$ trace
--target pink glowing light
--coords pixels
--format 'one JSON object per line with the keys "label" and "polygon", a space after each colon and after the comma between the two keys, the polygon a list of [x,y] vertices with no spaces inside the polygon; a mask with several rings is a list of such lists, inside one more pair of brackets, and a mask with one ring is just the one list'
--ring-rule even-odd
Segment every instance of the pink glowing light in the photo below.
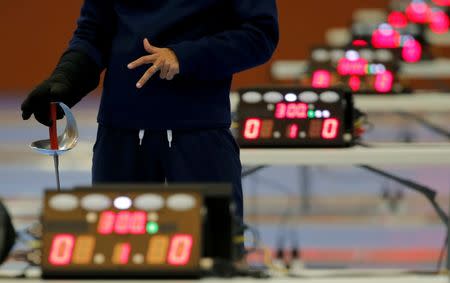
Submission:
{"label": "pink glowing light", "polygon": [[351,76],[349,80],[349,85],[352,90],[353,91],[355,92],[360,90],[361,85],[361,81],[360,77],[356,76]]}
{"label": "pink glowing light", "polygon": [[390,25],[386,24],[382,24],[379,28],[374,31],[372,35],[372,45],[376,48],[398,48],[400,45],[400,40],[401,36],[399,32],[393,29]]}
{"label": "pink glowing light", "polygon": [[409,39],[405,41],[402,51],[402,57],[405,62],[411,63],[415,63],[421,60],[423,50],[421,45],[417,40],[413,39]]}
{"label": "pink glowing light", "polygon": [[331,85],[331,74],[329,71],[325,70],[318,70],[313,73],[312,82],[312,86],[315,88],[329,88]]}
{"label": "pink glowing light", "polygon": [[427,3],[422,0],[416,0],[411,2],[408,6],[406,10],[406,14],[408,18],[411,22],[423,24],[427,23],[430,15],[430,7]]}
{"label": "pink glowing light", "polygon": [[441,11],[433,11],[431,14],[430,21],[430,25],[429,23],[430,28],[434,33],[439,34],[444,34],[448,32],[450,24],[449,17],[445,12]]}
{"label": "pink glowing light", "polygon": [[384,72],[376,75],[375,82],[375,88],[378,92],[383,93],[387,93],[391,91],[393,86],[394,81],[394,77],[392,73],[393,72],[387,71]]}
{"label": "pink glowing light", "polygon": [[405,28],[408,24],[408,20],[405,14],[399,11],[394,11],[390,13],[388,17],[388,22],[392,27],[399,28]]}
{"label": "pink glowing light", "polygon": [[352,75],[365,75],[367,72],[368,61],[364,58],[360,58],[355,60],[351,60],[347,58],[341,58],[338,63],[337,70],[338,74],[343,75],[341,76]]}

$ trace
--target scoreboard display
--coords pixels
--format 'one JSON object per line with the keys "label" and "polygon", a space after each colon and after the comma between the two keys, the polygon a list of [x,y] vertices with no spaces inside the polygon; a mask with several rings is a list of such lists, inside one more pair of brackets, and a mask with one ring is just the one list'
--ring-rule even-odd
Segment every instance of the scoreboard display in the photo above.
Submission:
{"label": "scoreboard display", "polygon": [[[198,276],[200,272],[200,259],[206,256],[210,257],[221,256],[216,250],[205,251],[205,208],[210,214],[215,214],[213,206],[209,212],[207,208],[208,198],[194,186],[181,189],[168,189],[160,185],[158,190],[135,189],[131,188],[113,189],[108,188],[99,190],[87,189],[80,189],[64,192],[46,191],[43,215],[43,250],[42,269],[44,278],[138,278],[185,277]],[[230,193],[224,201],[213,205],[223,210],[216,220],[225,230],[217,230],[219,240],[210,238],[209,245],[215,246],[221,244],[225,252],[220,254],[226,258],[231,252],[230,209],[220,207],[229,205]],[[205,186],[206,190],[223,189]]]}
{"label": "scoreboard display", "polygon": [[240,101],[237,113],[239,127],[238,131],[237,140],[241,147],[343,147],[352,145],[352,126],[353,104],[351,94],[338,89],[289,88],[277,87],[275,88],[265,88],[243,89],[239,91]]}
{"label": "scoreboard display", "polygon": [[309,64],[308,76],[304,83],[314,88],[347,87],[354,93],[374,94],[399,93],[404,91],[402,85],[398,82],[397,73],[399,67],[398,58],[393,50],[387,49],[376,49],[368,47],[364,41],[359,42],[355,41],[353,46],[346,48],[318,47],[312,49]]}

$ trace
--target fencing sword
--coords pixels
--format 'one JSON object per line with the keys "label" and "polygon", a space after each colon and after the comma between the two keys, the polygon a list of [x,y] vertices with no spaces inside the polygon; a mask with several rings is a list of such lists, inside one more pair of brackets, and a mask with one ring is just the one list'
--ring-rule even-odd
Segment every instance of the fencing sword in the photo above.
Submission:
{"label": "fencing sword", "polygon": [[[50,115],[52,122],[49,132],[50,139],[40,140],[31,143],[30,147],[37,152],[41,154],[51,156],[53,157],[57,188],[58,192],[61,190],[59,171],[59,156],[75,147],[78,141],[79,134],[75,118],[74,117],[68,106],[60,102],[52,102],[50,106]],[[62,108],[66,119],[66,126],[64,131],[59,137],[57,134],[57,108],[58,106]]]}

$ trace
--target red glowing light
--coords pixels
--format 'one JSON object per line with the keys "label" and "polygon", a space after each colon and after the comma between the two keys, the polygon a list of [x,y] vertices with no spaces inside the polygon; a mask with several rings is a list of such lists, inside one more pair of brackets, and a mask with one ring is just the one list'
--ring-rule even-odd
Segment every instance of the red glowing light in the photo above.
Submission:
{"label": "red glowing light", "polygon": [[291,124],[288,128],[288,136],[290,139],[294,139],[298,138],[299,130],[299,126],[296,124]]}
{"label": "red glowing light", "polygon": [[412,63],[419,62],[422,57],[422,47],[420,43],[416,40],[414,39],[410,39],[405,41],[402,51],[402,57],[405,62]]}
{"label": "red glowing light", "polygon": [[405,28],[408,24],[408,20],[405,14],[399,11],[394,11],[390,13],[388,17],[388,22],[392,27],[399,28]]}
{"label": "red glowing light", "polygon": [[395,30],[391,29],[378,28],[373,32],[372,37],[372,43],[373,47],[378,48],[398,48],[400,45],[400,40],[401,36],[399,32]]}
{"label": "red glowing light", "polygon": [[386,93],[391,91],[393,86],[394,81],[394,77],[392,73],[393,72],[387,71],[384,72],[376,75],[375,82],[375,88],[378,92],[382,93]]}
{"label": "red glowing light", "polygon": [[138,235],[146,233],[146,229],[147,215],[145,212],[141,211],[137,211],[132,214],[130,220],[129,226],[130,234]]}
{"label": "red glowing light", "polygon": [[119,264],[125,265],[126,264],[130,261],[129,260],[131,252],[131,245],[128,243],[123,243],[125,244],[121,244],[120,251],[119,260]]}
{"label": "red glowing light", "polygon": [[431,10],[429,6],[426,2],[422,1],[412,1],[408,6],[406,10],[406,14],[408,18],[411,22],[418,23],[422,24],[427,23],[430,15],[430,10]]}
{"label": "red glowing light", "polygon": [[349,80],[349,85],[353,92],[359,91],[360,89],[361,83],[361,79],[357,76],[351,76]]}
{"label": "red glowing light", "polygon": [[308,105],[304,103],[278,103],[276,106],[275,114],[275,118],[278,119],[306,119],[307,117]]}
{"label": "red glowing light", "polygon": [[360,39],[355,39],[357,40],[353,40],[352,45],[356,47],[364,47],[368,46],[368,42],[364,40]]}
{"label": "red glowing light", "polygon": [[275,116],[275,118],[280,119],[285,119],[286,117],[287,104],[285,103],[280,103],[276,105]]}
{"label": "red glowing light", "polygon": [[434,3],[439,6],[450,6],[450,0],[433,0]]}
{"label": "red glowing light", "polygon": [[339,130],[339,122],[338,120],[334,118],[329,118],[331,119],[325,119],[323,124],[322,133],[322,138],[328,140],[334,139],[337,137]]}
{"label": "red glowing light", "polygon": [[49,259],[49,263],[55,266],[62,266],[70,264],[71,259],[73,254],[73,251],[75,243],[75,238],[73,235],[65,234],[59,234],[61,235],[56,235],[53,239],[50,250]]}
{"label": "red glowing light", "polygon": [[337,70],[338,74],[343,75],[341,76],[352,75],[365,75],[367,72],[368,61],[364,58],[360,58],[355,60],[350,60],[346,58],[341,58],[338,63]]}
{"label": "red glowing light", "polygon": [[116,216],[114,212],[110,211],[106,211],[101,214],[98,224],[97,230],[99,234],[103,235],[107,235],[112,234],[112,233],[114,229],[114,224]]}
{"label": "red glowing light", "polygon": [[312,86],[315,88],[329,88],[331,85],[331,74],[329,71],[325,70],[318,70],[313,73],[312,82]]}
{"label": "red glowing light", "polygon": [[113,233],[113,232],[120,235],[132,234],[137,235],[146,233],[146,213],[142,211],[133,212],[133,213],[126,211],[122,211],[117,214],[111,211],[106,211],[101,214],[98,224],[97,230],[99,234],[104,235],[109,235]]}
{"label": "red glowing light", "polygon": [[122,211],[117,214],[116,222],[115,224],[114,231],[115,233],[121,235],[125,235],[129,233],[130,213],[131,212],[126,211]]}
{"label": "red glowing light", "polygon": [[260,137],[262,120],[257,118],[250,118],[252,119],[248,119],[245,123],[244,129],[244,133],[243,135],[245,139],[250,140],[255,140],[259,138]]}
{"label": "red glowing light", "polygon": [[430,28],[434,33],[441,34],[447,33],[449,30],[450,22],[449,17],[445,12],[441,11],[433,11],[430,18]]}
{"label": "red glowing light", "polygon": [[170,265],[177,266],[182,266],[187,265],[190,259],[192,250],[193,243],[193,239],[191,235],[176,235],[172,238],[169,250],[168,258],[167,260]]}

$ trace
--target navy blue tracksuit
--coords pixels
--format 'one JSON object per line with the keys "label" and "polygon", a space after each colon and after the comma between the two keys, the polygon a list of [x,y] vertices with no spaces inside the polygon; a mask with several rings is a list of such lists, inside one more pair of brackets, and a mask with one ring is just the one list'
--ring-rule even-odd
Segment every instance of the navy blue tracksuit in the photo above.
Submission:
{"label": "navy blue tracksuit", "polygon": [[[228,130],[231,124],[229,94],[233,74],[262,64],[272,56],[278,42],[278,26],[276,0],[85,0],[75,32],[68,49],[88,54],[106,73],[98,120],[100,126],[93,161],[93,182],[161,182],[166,179],[170,182],[231,182],[234,186],[234,194],[242,217],[242,191],[240,183],[240,172],[239,151]],[[127,69],[127,64],[148,53],[143,48],[143,38],[148,38],[152,46],[172,48],[179,61],[180,73],[171,81],[160,79],[158,73],[139,90],[134,86],[149,66],[145,66],[132,70]],[[141,146],[139,144],[139,130],[146,130]],[[170,147],[166,136],[170,133],[174,136]]]}

